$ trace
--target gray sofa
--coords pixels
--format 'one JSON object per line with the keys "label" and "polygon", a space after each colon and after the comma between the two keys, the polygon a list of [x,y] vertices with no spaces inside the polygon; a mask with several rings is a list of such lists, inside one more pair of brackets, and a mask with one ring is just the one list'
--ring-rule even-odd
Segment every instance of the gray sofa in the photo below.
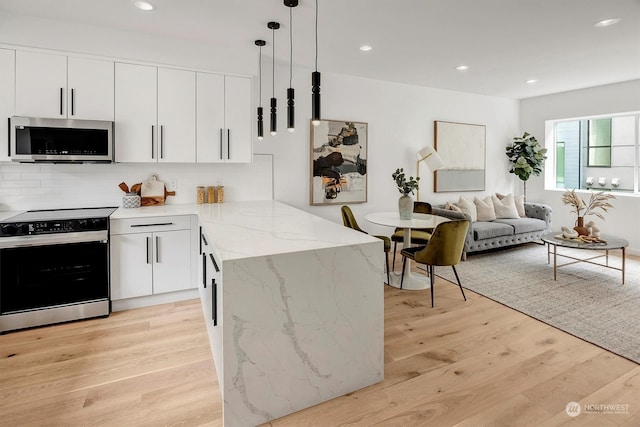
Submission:
{"label": "gray sofa", "polygon": [[[497,219],[493,221],[483,222],[472,222],[466,238],[463,259],[469,253],[510,246],[538,240],[544,234],[551,231],[552,211],[550,206],[542,204],[525,202],[524,206],[527,217],[514,219]],[[469,216],[459,212],[444,209],[444,205],[433,206],[432,214],[442,216],[452,219],[465,219],[470,220]]]}

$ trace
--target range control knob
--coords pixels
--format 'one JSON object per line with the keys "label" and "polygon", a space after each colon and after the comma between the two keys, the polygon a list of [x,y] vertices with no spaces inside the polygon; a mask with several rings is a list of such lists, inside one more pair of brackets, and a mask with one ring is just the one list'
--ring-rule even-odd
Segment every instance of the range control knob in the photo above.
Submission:
{"label": "range control knob", "polygon": [[8,224],[1,227],[1,231],[2,235],[7,236],[14,236],[17,232],[17,227],[13,224]]}

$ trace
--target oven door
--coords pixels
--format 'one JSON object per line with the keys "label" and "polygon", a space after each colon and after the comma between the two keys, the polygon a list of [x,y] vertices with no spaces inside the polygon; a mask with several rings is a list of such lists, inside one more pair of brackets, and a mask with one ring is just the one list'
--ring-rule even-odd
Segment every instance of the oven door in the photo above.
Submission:
{"label": "oven door", "polygon": [[[0,240],[0,315],[6,323],[6,316],[17,315],[22,318],[24,313],[43,311],[61,307],[78,306],[83,304],[100,303],[100,314],[94,311],[76,307],[73,314],[66,314],[62,320],[38,314],[38,324],[44,324],[108,314],[109,286],[109,252],[107,230],[86,232],[4,238]],[[35,326],[33,321],[28,321],[28,325],[17,325],[21,327]],[[103,307],[107,307],[106,314]]]}

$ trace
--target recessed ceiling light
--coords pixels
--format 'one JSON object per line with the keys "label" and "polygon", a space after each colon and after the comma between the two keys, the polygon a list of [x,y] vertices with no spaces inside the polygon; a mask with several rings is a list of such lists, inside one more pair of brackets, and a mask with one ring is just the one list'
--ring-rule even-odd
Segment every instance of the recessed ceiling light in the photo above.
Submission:
{"label": "recessed ceiling light", "polygon": [[458,65],[460,66],[456,66],[456,70],[460,71],[464,71],[468,69],[469,67],[466,65]]}
{"label": "recessed ceiling light", "polygon": [[372,50],[372,46],[368,45],[361,45],[359,49],[364,52],[367,52]]}
{"label": "recessed ceiling light", "polygon": [[619,23],[621,20],[621,18],[609,18],[594,23],[593,25],[596,27],[605,27],[613,25]]}
{"label": "recessed ceiling light", "polygon": [[144,1],[135,1],[134,4],[134,6],[141,10],[146,11],[150,11],[154,9],[154,7],[151,3]]}
{"label": "recessed ceiling light", "polygon": [[528,79],[530,80],[526,80],[525,83],[529,84],[533,84],[537,83],[537,80],[535,79]]}

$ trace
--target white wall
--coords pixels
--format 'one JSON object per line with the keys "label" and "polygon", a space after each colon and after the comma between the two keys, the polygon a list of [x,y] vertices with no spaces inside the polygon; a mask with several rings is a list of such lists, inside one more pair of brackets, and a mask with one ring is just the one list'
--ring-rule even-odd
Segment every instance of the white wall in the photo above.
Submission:
{"label": "white wall", "polygon": [[[486,156],[487,192],[464,194],[471,197],[496,191],[512,192],[518,188],[513,175],[509,174],[504,148],[515,135],[521,134],[518,102],[514,100],[419,87],[331,74],[322,72],[322,116],[328,119],[368,122],[368,203],[352,206],[364,228],[372,232],[390,234],[391,230],[366,223],[363,217],[367,212],[397,209],[398,192],[390,175],[396,168],[403,167],[411,174],[415,174],[415,154],[422,146],[433,144],[433,121],[439,120],[486,125],[487,149]],[[227,52],[212,46],[195,44],[189,41],[159,38],[75,24],[60,25],[52,21],[6,14],[0,17],[0,43],[92,54],[120,59],[132,59],[213,71],[257,75],[257,48],[251,43],[243,52]],[[276,64],[276,96],[279,102],[279,133],[274,138],[266,134],[263,142],[254,142],[254,153],[273,154],[274,195],[276,199],[340,223],[339,206],[309,206],[310,158],[310,69],[295,67],[293,84],[296,89],[296,110],[297,128],[294,134],[287,133],[285,127],[285,91],[288,84],[288,64]],[[156,171],[162,179],[177,179],[179,196],[174,202],[183,200],[182,193],[195,198],[195,185],[227,175],[240,166],[226,166],[158,165],[153,167],[134,165],[85,165],[77,167],[55,165],[41,173],[61,173],[84,187],[100,182],[99,186],[113,198],[117,196],[117,183],[123,180],[136,180]],[[420,200],[438,203],[459,198],[459,194],[433,194],[432,174],[422,168]],[[267,113],[271,87],[270,56],[266,50],[263,54],[263,80],[262,103]],[[31,202],[58,203],[56,197],[22,198],[17,202],[21,209]],[[262,171],[245,168],[244,173],[250,180],[262,182]],[[77,195],[79,203],[93,202],[84,191]],[[16,199],[7,199],[0,194],[0,204],[14,206]],[[254,82],[254,100],[258,104],[258,78]],[[195,179],[204,170],[210,172],[206,179]],[[268,129],[268,113],[264,121]],[[230,184],[224,179],[225,188]],[[319,71],[323,72],[320,60]]]}
{"label": "white wall", "polygon": [[[544,140],[546,120],[581,117],[595,115],[621,113],[640,110],[640,80],[632,81],[526,99],[520,101],[520,122],[523,129],[536,136],[545,146],[550,147]],[[626,238],[630,242],[629,253],[640,253],[640,228],[637,223],[640,212],[640,198],[633,196],[616,194],[617,199],[613,201],[615,208],[605,215],[606,219],[604,222],[596,217],[587,218],[596,221],[603,232]],[[570,209],[561,202],[562,190],[545,190],[543,176],[530,178],[527,187],[527,200],[538,201],[552,205],[554,229],[558,229],[563,225],[573,225],[576,216],[569,213]],[[590,195],[584,191],[583,197],[586,201]]]}

